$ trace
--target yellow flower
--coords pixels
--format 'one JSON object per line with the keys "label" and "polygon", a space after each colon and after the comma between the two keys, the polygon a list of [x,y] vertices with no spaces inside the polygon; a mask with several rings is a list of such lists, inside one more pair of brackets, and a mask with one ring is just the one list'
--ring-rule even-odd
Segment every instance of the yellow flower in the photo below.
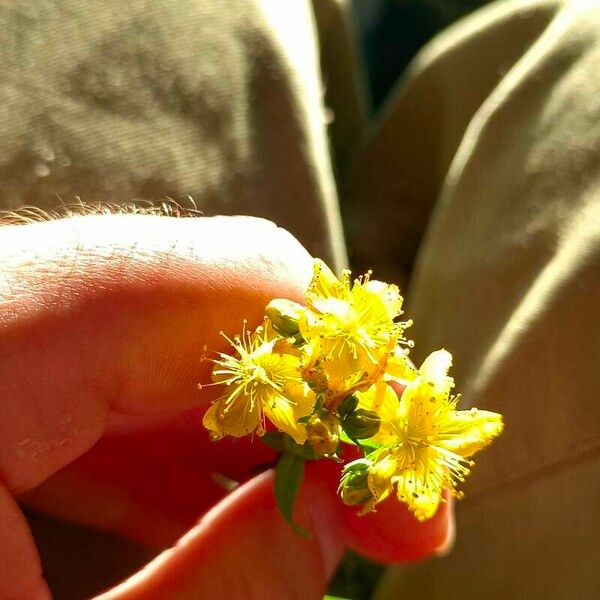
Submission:
{"label": "yellow flower", "polygon": [[[397,345],[386,358],[383,375],[383,379],[387,381],[391,380],[406,385],[417,377],[418,373],[416,368],[408,356],[408,348]],[[408,343],[412,348],[412,341]]]}
{"label": "yellow flower", "polygon": [[369,274],[352,282],[349,271],[343,270],[339,280],[321,260],[315,260],[313,278],[306,293],[307,308],[299,313],[299,324],[300,332],[306,342],[304,368],[305,377],[315,383],[314,374],[319,373],[323,381],[316,381],[317,385],[324,387],[333,395],[341,395],[358,385],[378,378],[385,370],[387,360],[402,337],[403,330],[410,324],[394,321],[402,312],[402,297],[397,287],[379,281],[371,280]]}
{"label": "yellow flower", "polygon": [[300,444],[304,443],[306,436],[305,426],[297,421],[312,412],[315,402],[315,396],[308,384],[301,379],[299,356],[277,352],[278,338],[270,339],[264,328],[259,328],[255,333],[246,333],[229,341],[236,352],[236,356],[221,354],[213,371],[213,381],[226,386],[225,392],[206,412],[203,422],[215,439],[228,435],[239,437],[255,432],[261,436],[265,431],[265,418]]}
{"label": "yellow flower", "polygon": [[390,495],[395,488],[399,500],[404,501],[419,520],[426,520],[434,515],[441,500],[444,487],[454,491],[456,485],[464,480],[473,464],[468,458],[490,443],[503,429],[501,414],[474,409],[463,411],[456,410],[458,397],[449,395],[454,381],[447,374],[452,358],[449,352],[441,350],[431,354],[423,363],[416,378],[407,385],[400,399],[385,382],[377,382],[366,392],[358,394],[358,407],[378,413],[381,420],[380,428],[372,440],[382,446],[369,456],[371,463],[368,469],[367,484],[372,497],[364,506],[363,512],[367,512]]}

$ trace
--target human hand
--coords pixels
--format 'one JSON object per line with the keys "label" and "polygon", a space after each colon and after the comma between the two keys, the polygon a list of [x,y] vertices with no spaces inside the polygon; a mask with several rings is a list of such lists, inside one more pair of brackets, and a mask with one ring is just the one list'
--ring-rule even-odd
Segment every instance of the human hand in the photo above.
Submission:
{"label": "human hand", "polygon": [[[198,393],[196,383],[210,381],[211,362],[199,358],[228,348],[218,331],[237,332],[244,317],[252,327],[260,321],[265,304],[274,296],[300,300],[312,273],[312,259],[290,235],[265,221],[248,218],[173,219],[123,215],[76,218],[0,229],[0,367],[0,599],[36,600],[49,597],[33,540],[15,499],[64,519],[112,531],[164,551],[141,572],[100,597],[104,600],[217,597],[320,598],[346,546],[375,558],[390,562],[420,558],[446,546],[451,535],[451,509],[444,503],[434,519],[419,524],[401,503],[386,502],[374,514],[359,518],[335,496],[338,474],[336,464],[311,463],[297,505],[296,520],[314,532],[313,540],[300,539],[278,513],[272,491],[272,469],[257,473],[274,462],[275,456],[265,445],[244,440],[209,442],[199,416],[219,391],[211,386]],[[215,472],[245,483],[229,495],[214,479]]]}

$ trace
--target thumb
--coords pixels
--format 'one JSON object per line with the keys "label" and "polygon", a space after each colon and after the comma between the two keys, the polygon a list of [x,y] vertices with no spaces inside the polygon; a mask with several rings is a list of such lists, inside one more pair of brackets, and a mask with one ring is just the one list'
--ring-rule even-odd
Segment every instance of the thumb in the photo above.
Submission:
{"label": "thumb", "polygon": [[238,329],[242,315],[258,324],[265,305],[274,295],[300,295],[310,273],[310,256],[290,235],[263,220],[244,218],[171,219],[130,215],[87,217],[30,225],[0,228],[0,370],[9,376],[0,378],[0,487],[0,541],[0,596],[1,600],[44,598],[48,595],[41,577],[39,559],[26,524],[11,496],[33,489],[84,454],[117,422],[120,428],[146,422],[147,415],[173,414],[200,404],[195,385],[209,377],[211,364],[198,360],[202,349],[218,351],[224,344],[218,329]]}
{"label": "thumb", "polygon": [[343,517],[327,469],[314,468],[307,470],[305,481],[295,507],[296,520],[312,532],[312,539],[305,539],[297,535],[281,516],[276,505],[273,490],[273,470],[268,471],[256,477],[238,489],[205,515],[196,526],[173,547],[160,555],[144,569],[119,586],[100,596],[95,600],[139,600],[207,598],[277,598],[283,600],[290,598],[313,600],[322,598],[328,581],[342,555],[345,543]]}
{"label": "thumb", "polygon": [[268,598],[310,600],[320,600],[346,547],[352,547],[359,552],[384,562],[402,562],[423,558],[447,546],[451,535],[452,510],[448,504],[443,504],[435,517],[425,523],[418,522],[405,507],[396,502],[383,503],[380,510],[366,519],[359,517],[342,504],[336,493],[336,484],[339,479],[339,465],[323,462],[307,463],[304,481],[294,509],[296,521],[312,533],[312,539],[305,539],[296,534],[280,514],[274,498],[274,470],[266,471],[240,487],[211,510],[172,548],[164,552],[142,570],[120,585],[94,600],[188,600],[192,598],[228,598],[237,599]]}
{"label": "thumb", "polygon": [[25,518],[9,491],[0,483],[0,599],[5,600],[17,600],[25,598],[35,600],[47,600],[51,597],[42,575],[42,570],[39,557]]}

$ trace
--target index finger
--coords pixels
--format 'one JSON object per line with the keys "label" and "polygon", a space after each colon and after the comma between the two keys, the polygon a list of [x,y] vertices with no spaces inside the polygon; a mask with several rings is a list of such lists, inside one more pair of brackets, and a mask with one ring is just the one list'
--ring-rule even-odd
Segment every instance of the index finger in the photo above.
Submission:
{"label": "index finger", "polygon": [[264,220],[245,218],[170,219],[146,216],[100,216],[0,229],[0,267],[6,279],[0,286],[3,308],[0,317],[0,369],[11,376],[0,379],[0,473],[7,487],[15,493],[31,488],[90,448],[103,432],[110,412],[132,415],[149,415],[186,409],[199,403],[196,383],[208,380],[211,362],[200,357],[225,348],[219,330],[239,331],[242,316],[257,325],[267,300],[279,295],[300,297],[310,275],[310,257],[290,235]]}
{"label": "index finger", "polygon": [[133,418],[182,410],[197,405],[196,383],[207,380],[212,366],[199,360],[201,351],[224,349],[219,329],[238,331],[242,314],[253,324],[259,323],[265,303],[274,296],[300,297],[310,276],[311,258],[291,236],[266,221],[246,218],[207,218],[180,220],[159,217],[123,215],[78,218],[23,226],[6,226],[0,230],[0,368],[3,374],[0,385],[0,598],[21,598],[25,589],[32,599],[48,597],[33,540],[11,495],[33,488],[92,447],[104,431],[112,414]]}

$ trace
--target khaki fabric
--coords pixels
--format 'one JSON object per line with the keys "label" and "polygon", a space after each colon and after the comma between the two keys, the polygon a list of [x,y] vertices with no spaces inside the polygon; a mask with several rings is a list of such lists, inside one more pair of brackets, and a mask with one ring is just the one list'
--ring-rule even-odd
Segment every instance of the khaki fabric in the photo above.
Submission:
{"label": "khaki fabric", "polygon": [[352,257],[357,266],[369,269],[376,263],[389,279],[406,281],[411,270],[433,207],[437,201],[449,166],[470,120],[489,94],[552,19],[555,10],[553,2],[533,3],[520,1],[516,4],[501,2],[474,18],[464,20],[440,36],[415,59],[357,148],[353,163],[346,174],[342,209],[351,227],[349,234]]}
{"label": "khaki fabric", "polygon": [[204,214],[252,214],[272,219],[295,234],[314,254],[323,256],[340,266],[346,260],[330,161],[315,26],[310,4],[304,0],[230,0],[221,3],[210,0],[95,0],[84,2],[76,0],[15,0],[0,7],[0,147],[0,207],[16,208],[25,204],[48,208],[76,201],[122,203],[141,198],[157,204],[167,196],[185,205],[189,195]]}
{"label": "khaki fabric", "polygon": [[322,78],[325,91],[326,115],[329,126],[332,159],[338,180],[343,181],[352,163],[352,159],[365,135],[367,124],[367,104],[365,75],[356,43],[358,34],[350,0],[311,0],[317,26],[321,61]]}
{"label": "khaki fabric", "polygon": [[[600,593],[599,547],[600,465],[600,329],[597,316],[600,308],[600,4],[594,0],[503,0],[451,28],[420,53],[374,124],[366,121],[361,77],[347,0],[130,0],[124,3],[113,0],[17,0],[0,7],[0,208],[16,208],[26,203],[50,209],[80,197],[83,202],[175,199],[183,203],[189,194],[204,213],[244,213],[269,217],[294,233],[314,253],[337,265],[346,262],[330,156],[333,151],[340,198],[355,268],[373,268],[379,277],[409,283],[407,313],[415,319],[416,358],[440,346],[451,349],[464,406],[474,404],[506,414],[507,433],[482,457],[457,511],[457,544],[450,556],[412,567],[392,568],[376,593],[377,600],[412,597],[435,600],[524,598],[593,599]],[[103,572],[94,584],[85,576],[85,585],[107,586],[112,574]]]}
{"label": "khaki fabric", "polygon": [[[432,176],[424,193],[406,163],[390,173],[380,166],[379,176],[406,181],[418,191],[407,200],[402,190],[383,199],[387,212],[408,211],[408,223],[379,224],[380,237],[410,235],[416,240],[425,211],[431,211],[410,286],[408,314],[416,320],[413,332],[418,359],[436,347],[451,349],[464,406],[476,405],[504,413],[507,432],[481,459],[466,489],[466,499],[457,505],[457,543],[450,556],[411,568],[391,569],[375,598],[419,597],[433,600],[522,598],[593,599],[600,593],[600,520],[600,371],[600,110],[600,4],[596,2],[519,2],[498,3],[447,32],[424,51],[393,102],[376,140],[397,141],[400,154],[409,152],[398,115],[417,110],[418,124],[434,158],[429,160]],[[431,87],[451,80],[461,70],[463,86],[432,101]],[[414,153],[421,157],[427,151],[414,136]],[[404,253],[403,240],[396,240],[395,252]],[[434,105],[428,122],[425,107]]]}

